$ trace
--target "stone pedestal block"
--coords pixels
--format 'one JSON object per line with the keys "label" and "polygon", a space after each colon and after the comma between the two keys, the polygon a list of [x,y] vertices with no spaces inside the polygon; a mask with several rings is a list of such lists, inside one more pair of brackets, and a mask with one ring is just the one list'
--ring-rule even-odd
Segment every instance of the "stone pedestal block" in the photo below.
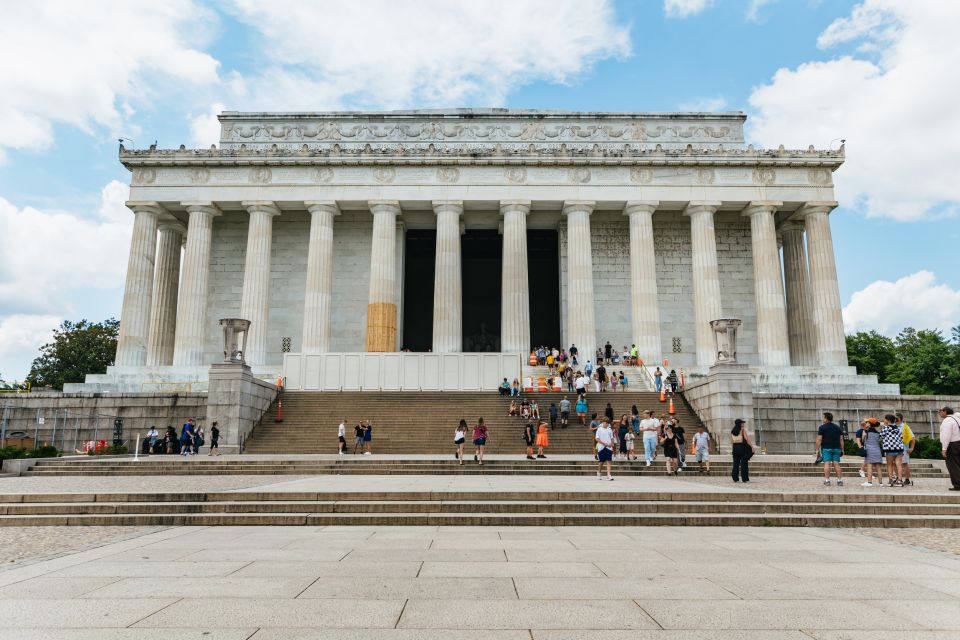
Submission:
{"label": "stone pedestal block", "polygon": [[207,420],[207,431],[208,437],[213,423],[217,421],[220,432],[220,449],[222,453],[239,453],[246,438],[271,405],[277,394],[276,386],[253,377],[250,367],[241,363],[219,363],[211,366],[209,373]]}

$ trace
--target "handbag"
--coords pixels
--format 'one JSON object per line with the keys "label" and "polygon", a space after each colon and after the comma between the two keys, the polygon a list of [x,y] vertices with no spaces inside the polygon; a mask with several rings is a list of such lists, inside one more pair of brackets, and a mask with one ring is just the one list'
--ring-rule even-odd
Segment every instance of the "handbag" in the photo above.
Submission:
{"label": "handbag", "polygon": [[744,444],[744,453],[742,459],[747,461],[751,459],[754,455],[754,449],[753,445],[745,440],[743,444]]}

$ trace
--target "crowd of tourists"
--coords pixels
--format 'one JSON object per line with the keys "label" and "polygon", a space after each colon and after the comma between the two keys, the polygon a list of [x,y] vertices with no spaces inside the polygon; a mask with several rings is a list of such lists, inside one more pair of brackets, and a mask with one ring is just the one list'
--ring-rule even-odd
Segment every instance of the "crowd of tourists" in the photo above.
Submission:
{"label": "crowd of tourists", "polygon": [[[162,436],[156,426],[151,426],[147,432],[141,444],[141,454],[173,454],[185,456],[198,455],[200,448],[206,444],[204,428],[191,418],[182,425],[180,433],[172,426],[168,425]],[[211,426],[208,452],[210,456],[220,455],[219,448],[220,431],[218,427],[218,423],[214,421]]]}

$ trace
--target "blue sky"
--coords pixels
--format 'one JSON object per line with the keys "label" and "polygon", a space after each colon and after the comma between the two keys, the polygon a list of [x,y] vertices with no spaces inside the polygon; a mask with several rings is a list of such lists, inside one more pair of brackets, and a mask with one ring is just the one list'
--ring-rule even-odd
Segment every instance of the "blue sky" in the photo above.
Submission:
{"label": "blue sky", "polygon": [[654,0],[631,2],[526,1],[468,2],[258,2],[253,0],[76,3],[47,0],[5,3],[0,9],[0,54],[7,62],[0,69],[0,372],[7,380],[24,376],[38,348],[61,319],[103,319],[120,313],[131,214],[123,207],[129,175],[116,160],[117,137],[131,138],[135,147],[205,146],[216,140],[216,111],[490,106],[611,111],[737,110],[748,113],[748,138],[758,146],[830,147],[847,138],[847,164],[834,176],[841,205],[831,216],[847,327],[894,333],[905,325],[943,327],[960,324],[960,222],[956,156],[960,153],[960,88],[943,80],[960,69],[960,47],[953,36],[960,25],[960,3],[909,3],[890,0]]}

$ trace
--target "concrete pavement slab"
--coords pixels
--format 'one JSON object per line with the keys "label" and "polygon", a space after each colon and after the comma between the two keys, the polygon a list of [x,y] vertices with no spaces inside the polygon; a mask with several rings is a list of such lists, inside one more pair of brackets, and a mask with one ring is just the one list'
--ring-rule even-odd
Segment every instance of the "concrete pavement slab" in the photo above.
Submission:
{"label": "concrete pavement slab", "polygon": [[86,593],[116,582],[123,579],[118,577],[99,577],[56,578],[39,577],[0,587],[0,600],[13,599],[61,599],[78,597]]}
{"label": "concrete pavement slab", "polygon": [[162,610],[141,620],[134,627],[157,628],[175,627],[186,621],[201,620],[210,628],[249,627],[269,628],[274,627],[321,628],[390,628],[395,626],[403,608],[405,600],[338,600],[316,599],[211,599],[198,600],[181,600]]}
{"label": "concrete pavement slab", "polygon": [[0,629],[0,640],[248,640],[257,630],[256,628],[234,629],[181,628],[157,629],[100,628],[85,629],[76,628],[62,629]]}
{"label": "concrete pavement slab", "polygon": [[184,598],[294,598],[315,580],[311,577],[287,578],[240,578],[232,576],[198,578],[188,577],[166,578],[134,578],[126,579],[86,593],[82,597],[86,599],[100,599],[140,597],[145,594],[155,597]]}
{"label": "concrete pavement slab", "polygon": [[233,574],[233,577],[294,577],[355,576],[415,577],[423,564],[419,561],[407,562],[354,562],[348,566],[340,562],[254,562]]}
{"label": "concrete pavement slab", "polygon": [[40,599],[0,600],[0,629],[86,627],[127,627],[158,611],[174,603],[175,599],[142,598],[119,601],[86,601],[82,603],[72,599]]}
{"label": "concrete pavement slab", "polygon": [[[883,564],[884,558],[878,553],[875,563],[862,562],[858,563],[781,562],[770,563],[771,567],[784,571],[798,577],[827,579],[838,578],[877,578],[877,564]],[[946,568],[929,564],[914,563],[896,564],[896,576],[901,579],[922,578],[957,578],[959,573]]]}
{"label": "concrete pavement slab", "polygon": [[270,628],[260,630],[252,640],[530,640],[530,633],[526,630],[486,630],[440,629],[338,629],[334,630],[324,629],[292,629]]}
{"label": "concrete pavement slab", "polygon": [[452,562],[506,562],[505,552],[501,549],[471,549],[467,548],[453,549],[377,549],[357,548],[343,559],[342,563],[365,562],[385,562],[394,560],[407,561]]}
{"label": "concrete pavement slab", "polygon": [[893,631],[919,629],[923,627],[905,619],[887,615],[881,608],[859,601],[843,602],[813,599],[786,601],[739,601],[733,604],[729,601],[698,601],[695,607],[686,602],[648,599],[636,601],[664,629],[780,629],[784,630],[797,629],[874,628],[878,630]]}
{"label": "concrete pavement slab", "polygon": [[462,600],[452,601],[409,600],[397,626],[401,628],[444,628],[453,627],[479,629],[650,629],[657,628],[657,624],[631,601],[621,600],[613,601],[564,600],[533,601],[529,600],[471,601]]}
{"label": "concrete pavement slab", "polygon": [[[711,578],[711,582],[745,600],[800,600],[810,598],[829,600],[862,600],[864,595],[864,580],[856,578],[835,578],[831,579],[813,578],[794,578],[787,580],[777,579],[773,580],[756,578],[753,574]],[[952,595],[921,586],[911,586],[905,589],[910,593],[910,600],[950,600]]]}
{"label": "concrete pavement slab", "polygon": [[603,600],[656,598],[660,599],[688,601],[706,599],[714,600],[723,599],[737,599],[736,595],[705,579],[676,577],[664,579],[636,578],[578,578],[574,577],[554,578],[530,578],[518,577],[514,579],[520,599],[594,599]]}
{"label": "concrete pavement slab", "polygon": [[233,573],[249,564],[248,562],[174,562],[167,563],[153,562],[134,562],[89,562],[51,573],[51,577],[78,577],[82,576],[97,577],[192,577],[225,576]]}
{"label": "concrete pavement slab", "polygon": [[898,609],[895,615],[914,622],[924,628],[936,630],[950,630],[955,633],[960,632],[960,602],[954,599],[949,601],[931,601],[911,602],[909,607],[903,607],[902,611]]}
{"label": "concrete pavement slab", "polygon": [[604,575],[593,563],[559,562],[511,562],[495,563],[473,562],[425,562],[419,574],[420,577],[600,577]]}
{"label": "concrete pavement slab", "polygon": [[587,631],[583,630],[531,630],[532,640],[809,640],[810,636],[798,630],[765,630],[761,631],[739,630],[732,631],[724,630],[711,630],[703,631],[681,630],[683,631],[655,629],[656,630],[634,630],[630,631],[618,630]]}
{"label": "concrete pavement slab", "polygon": [[313,583],[298,598],[395,599],[409,598],[414,599],[517,599],[517,593],[512,580],[508,578],[434,578],[430,577],[402,578],[370,577],[364,578],[346,576],[344,577],[326,577]]}

